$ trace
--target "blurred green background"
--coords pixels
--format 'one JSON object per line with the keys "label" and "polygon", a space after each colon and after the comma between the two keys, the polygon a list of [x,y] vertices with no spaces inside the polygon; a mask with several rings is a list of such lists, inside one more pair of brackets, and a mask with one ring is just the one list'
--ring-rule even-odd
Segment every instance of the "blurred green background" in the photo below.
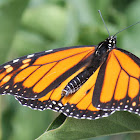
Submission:
{"label": "blurred green background", "polygon": [[[4,63],[18,57],[36,52],[62,47],[70,46],[83,45],[95,45],[107,38],[108,34],[104,25],[99,15],[98,10],[100,9],[103,17],[111,34],[113,35],[120,30],[130,25],[135,23],[140,20],[140,0],[71,0],[5,0],[0,0],[0,64]],[[52,121],[58,114],[53,112],[49,110],[45,111],[38,111],[32,110],[27,107],[23,107],[11,96],[0,96],[0,140],[32,140],[38,137],[46,130],[48,126]],[[117,45],[119,47],[127,50],[131,52],[140,57],[140,48],[139,44],[140,28],[140,24],[135,26],[124,31],[117,35],[118,40]],[[122,135],[110,136],[88,139],[89,140],[109,140],[113,139],[126,140],[139,140],[140,134],[124,134]]]}

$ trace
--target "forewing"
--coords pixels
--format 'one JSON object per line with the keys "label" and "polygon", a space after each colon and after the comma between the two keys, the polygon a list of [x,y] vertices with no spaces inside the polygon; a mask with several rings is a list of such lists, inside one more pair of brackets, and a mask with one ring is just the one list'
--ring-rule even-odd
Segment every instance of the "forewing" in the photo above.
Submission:
{"label": "forewing", "polygon": [[73,74],[79,70],[80,73],[88,64],[92,58],[92,56],[95,50],[95,46],[83,46],[81,47],[73,47],[58,49],[46,51],[22,57],[9,62],[0,66],[0,94],[7,94],[7,93],[23,98],[40,98],[48,94],[54,89],[58,87],[61,83],[67,79]]}
{"label": "forewing", "polygon": [[95,86],[94,92],[93,93],[92,104],[99,109],[106,110],[125,110],[136,113],[136,114],[140,114],[140,59],[132,54],[124,50],[120,49],[113,49],[109,54],[107,60],[102,65],[99,71],[99,72]]}

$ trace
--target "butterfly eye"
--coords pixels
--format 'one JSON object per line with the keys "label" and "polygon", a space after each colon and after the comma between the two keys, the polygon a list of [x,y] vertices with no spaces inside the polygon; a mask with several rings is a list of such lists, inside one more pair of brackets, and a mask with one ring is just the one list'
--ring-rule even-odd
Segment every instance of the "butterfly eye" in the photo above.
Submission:
{"label": "butterfly eye", "polygon": [[113,44],[116,44],[116,42],[117,41],[113,40]]}

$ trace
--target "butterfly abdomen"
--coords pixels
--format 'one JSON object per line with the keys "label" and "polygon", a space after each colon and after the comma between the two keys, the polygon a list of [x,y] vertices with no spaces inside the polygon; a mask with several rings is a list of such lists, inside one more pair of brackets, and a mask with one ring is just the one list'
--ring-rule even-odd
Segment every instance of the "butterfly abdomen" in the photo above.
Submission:
{"label": "butterfly abdomen", "polygon": [[62,92],[62,96],[69,96],[67,95],[72,94],[79,90],[80,87],[87,81],[90,76],[94,73],[93,68],[90,68],[90,70],[88,69],[86,69],[71,80],[63,90]]}

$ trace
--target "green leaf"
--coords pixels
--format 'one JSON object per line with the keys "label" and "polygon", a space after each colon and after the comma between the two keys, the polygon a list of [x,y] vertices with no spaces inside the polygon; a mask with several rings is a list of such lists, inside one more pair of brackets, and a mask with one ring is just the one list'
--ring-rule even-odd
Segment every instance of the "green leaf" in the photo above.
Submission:
{"label": "green leaf", "polygon": [[67,140],[65,139],[71,140],[75,140],[89,138],[100,136],[111,135],[121,133],[128,133],[140,132],[140,117],[137,115],[127,112],[119,111],[121,112],[116,112],[112,115],[106,118],[99,119],[95,120],[79,120],[72,118],[67,118],[65,122],[59,127],[55,129],[45,132],[42,136],[37,139],[39,140],[62,140]]}
{"label": "green leaf", "polygon": [[47,131],[58,128],[61,124],[65,121],[66,117],[65,115],[61,113],[52,123],[48,128]]}

